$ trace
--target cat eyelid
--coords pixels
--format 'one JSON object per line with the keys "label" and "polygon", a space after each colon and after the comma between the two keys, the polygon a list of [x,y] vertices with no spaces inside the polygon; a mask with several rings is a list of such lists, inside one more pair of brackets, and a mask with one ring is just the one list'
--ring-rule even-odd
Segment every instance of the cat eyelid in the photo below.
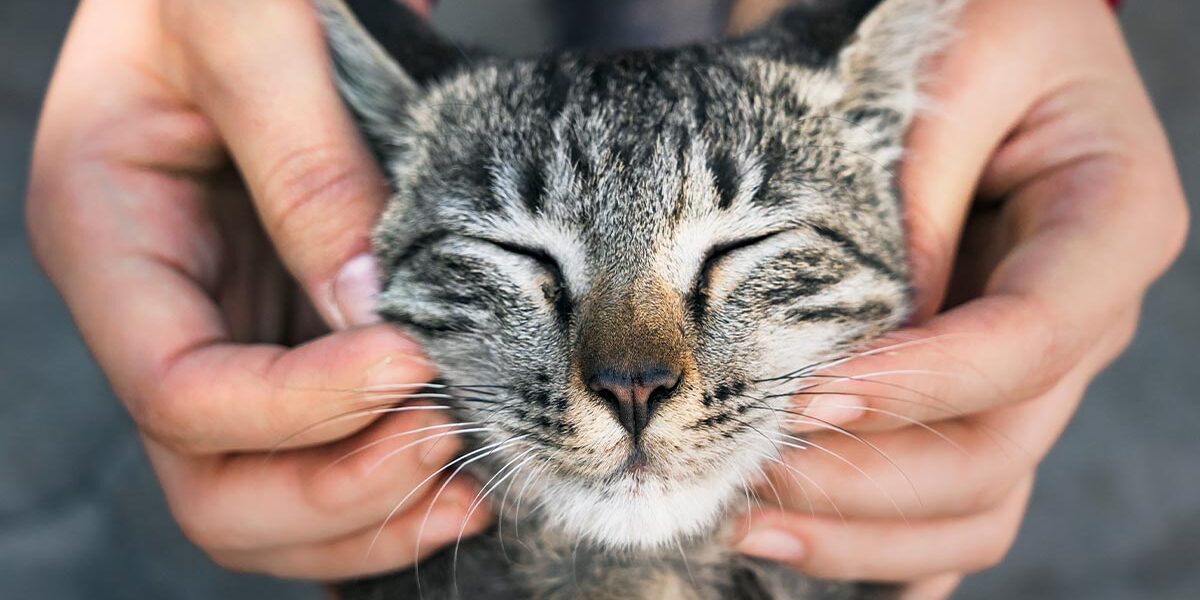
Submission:
{"label": "cat eyelid", "polygon": [[566,289],[566,283],[561,266],[557,260],[545,250],[541,248],[528,246],[479,237],[470,237],[469,239],[487,244],[509,253],[528,258],[536,262],[553,280],[556,285]]}
{"label": "cat eyelid", "polygon": [[711,247],[706,251],[699,273],[703,276],[720,260],[737,251],[755,246],[781,235],[797,231],[802,227],[790,227],[782,229],[718,244]]}
{"label": "cat eyelid", "polygon": [[709,284],[711,273],[716,264],[736,251],[752,247],[784,234],[801,230],[802,226],[796,226],[730,241],[712,246],[706,252],[695,277],[691,291],[687,297],[687,303],[698,320],[705,311],[708,299],[706,290]]}

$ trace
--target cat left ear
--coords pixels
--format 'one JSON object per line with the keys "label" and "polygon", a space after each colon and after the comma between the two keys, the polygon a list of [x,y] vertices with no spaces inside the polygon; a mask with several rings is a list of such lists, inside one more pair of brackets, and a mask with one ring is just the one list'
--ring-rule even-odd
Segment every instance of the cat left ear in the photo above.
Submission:
{"label": "cat left ear", "polygon": [[846,113],[876,113],[885,111],[899,114],[901,123],[907,123],[917,108],[917,88],[921,63],[944,46],[964,0],[842,0],[804,3],[787,8],[760,32],[739,42],[746,50],[808,68],[832,70],[841,82],[843,90],[838,109]]}
{"label": "cat left ear", "polygon": [[839,77],[846,87],[841,102],[844,113],[889,111],[901,117],[900,121],[906,124],[917,110],[919,102],[918,89],[923,61],[945,48],[964,0],[884,0],[865,17],[842,49],[838,52],[834,66]]}
{"label": "cat left ear", "polygon": [[395,0],[312,0],[323,24],[339,91],[358,119],[361,126],[379,154],[388,147],[388,139],[405,126],[404,119],[408,105],[423,93],[424,86],[434,79],[462,65],[467,60],[461,51],[438,36],[423,19]]}

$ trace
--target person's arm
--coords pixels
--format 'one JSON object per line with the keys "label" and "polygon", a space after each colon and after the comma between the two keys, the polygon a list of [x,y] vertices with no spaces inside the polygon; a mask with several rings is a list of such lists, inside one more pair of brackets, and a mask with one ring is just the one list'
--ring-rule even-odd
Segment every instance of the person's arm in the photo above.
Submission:
{"label": "person's arm", "polygon": [[[371,326],[375,277],[367,239],[385,195],[385,186],[331,83],[327,56],[314,12],[304,0],[86,0],[80,5],[51,84],[37,136],[28,205],[28,225],[36,255],[65,300],[87,344],[137,423],[172,510],[188,536],[222,565],[290,577],[328,579],[392,570],[418,558],[455,539],[472,490],[457,483],[437,501],[423,530],[420,526],[433,499],[419,495],[405,507],[394,506],[403,493],[434,473],[457,450],[451,435],[402,448],[442,430],[437,411],[408,411],[379,419],[380,407],[433,375],[416,345],[386,325]],[[320,318],[338,331],[293,347],[287,343],[325,331]],[[480,515],[467,533],[486,525],[488,516]],[[374,551],[365,559],[363,550],[379,532]],[[269,453],[282,443],[292,450]]]}
{"label": "person's arm", "polygon": [[752,516],[753,530],[739,546],[745,552],[786,562],[820,577],[915,582],[911,597],[924,600],[949,593],[961,576],[998,563],[1009,549],[1024,513],[1037,466],[1059,436],[1092,378],[1124,349],[1134,333],[1143,295],[1183,248],[1188,222],[1186,204],[1166,138],[1107,5],[1097,0],[971,0],[967,5],[955,43],[929,74],[930,107],[911,134],[901,173],[919,310],[913,325],[887,340],[892,347],[830,370],[859,380],[834,381],[809,390],[846,396],[798,395],[798,406],[818,405],[861,439],[814,427],[813,441],[826,451],[792,452],[788,460],[812,482],[781,472],[774,479],[788,510]]}

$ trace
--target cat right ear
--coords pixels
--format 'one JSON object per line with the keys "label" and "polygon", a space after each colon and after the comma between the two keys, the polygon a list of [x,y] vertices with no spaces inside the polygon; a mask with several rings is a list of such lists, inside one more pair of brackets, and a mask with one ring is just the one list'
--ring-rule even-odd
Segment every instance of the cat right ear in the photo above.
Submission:
{"label": "cat right ear", "polygon": [[462,64],[466,59],[458,49],[440,38],[420,16],[393,0],[313,0],[323,25],[333,64],[336,82],[341,94],[354,113],[378,155],[383,157],[392,145],[390,141],[404,126],[407,107],[430,81]]}

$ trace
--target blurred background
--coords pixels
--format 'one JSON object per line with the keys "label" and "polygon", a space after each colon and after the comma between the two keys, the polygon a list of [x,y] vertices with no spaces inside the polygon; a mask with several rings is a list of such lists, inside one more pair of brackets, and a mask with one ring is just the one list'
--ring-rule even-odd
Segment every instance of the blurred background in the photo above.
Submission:
{"label": "blurred background", "polygon": [[[172,522],[128,419],[78,339],[68,315],[28,252],[22,217],[29,152],[41,98],[75,3],[63,0],[0,0],[0,265],[0,599],[315,599],[321,597],[315,587],[223,572],[187,543]],[[1200,246],[1194,229],[1186,254],[1148,296],[1141,331],[1129,352],[1097,380],[1064,438],[1041,468],[1038,488],[1016,547],[1002,566],[968,580],[958,599],[1200,599],[1200,396],[1196,392],[1200,352]],[[1194,211],[1200,214],[1200,2],[1173,0],[1130,0],[1121,20],[1172,140]],[[574,21],[549,15],[542,0],[444,0],[434,20],[456,39],[523,53],[557,43],[566,35],[582,43],[601,44],[616,38],[580,24],[612,25],[582,10]],[[693,11],[668,19],[677,29],[703,28],[716,13]],[[647,19],[632,8],[627,19]]]}

